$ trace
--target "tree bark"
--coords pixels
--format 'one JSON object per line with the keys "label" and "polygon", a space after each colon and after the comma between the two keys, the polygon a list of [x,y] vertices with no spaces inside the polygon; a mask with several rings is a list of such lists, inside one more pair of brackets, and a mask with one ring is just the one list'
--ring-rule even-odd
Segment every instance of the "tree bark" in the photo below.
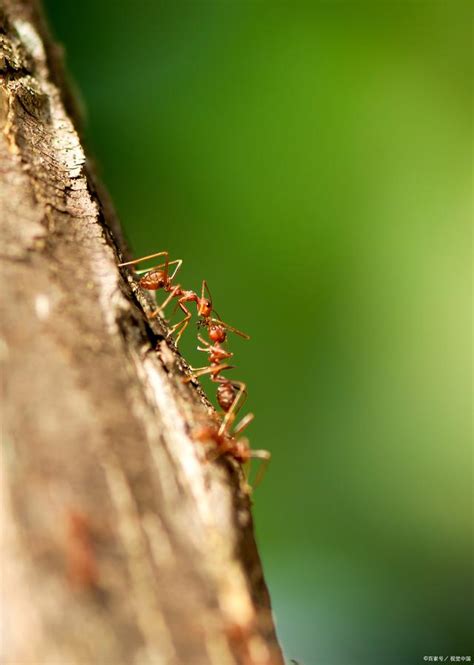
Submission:
{"label": "tree bark", "polygon": [[198,387],[184,384],[181,377],[190,370],[170,340],[163,320],[147,318],[154,304],[117,265],[126,252],[116,218],[87,161],[61,65],[60,52],[50,38],[36,3],[20,0],[0,2],[0,211],[2,300],[0,350],[4,394],[2,460],[2,561],[4,634],[1,661],[7,664],[158,664],[273,665],[284,663],[275,635],[268,595],[254,539],[249,498],[240,466],[226,455],[207,463],[204,446],[192,440],[192,431],[212,416],[212,409]]}

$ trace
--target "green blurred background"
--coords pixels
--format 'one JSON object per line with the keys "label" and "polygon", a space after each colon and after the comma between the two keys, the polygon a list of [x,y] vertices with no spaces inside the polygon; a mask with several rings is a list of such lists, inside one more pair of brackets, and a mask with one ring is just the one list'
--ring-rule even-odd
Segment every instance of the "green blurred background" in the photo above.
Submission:
{"label": "green blurred background", "polygon": [[[285,654],[305,665],[405,665],[423,662],[423,656],[474,656],[470,635],[472,618],[471,371],[470,260],[472,120],[472,4],[453,2],[135,2],[131,0],[46,0],[47,10],[87,109],[86,133],[136,256],[164,249],[185,260],[180,281],[195,290],[206,277],[221,317],[252,335],[250,343],[232,338],[238,369],[233,374],[249,383],[248,406],[257,416],[248,433],[253,446],[273,451],[271,467],[255,495],[256,529]],[[202,364],[191,326],[182,347],[192,364]]]}

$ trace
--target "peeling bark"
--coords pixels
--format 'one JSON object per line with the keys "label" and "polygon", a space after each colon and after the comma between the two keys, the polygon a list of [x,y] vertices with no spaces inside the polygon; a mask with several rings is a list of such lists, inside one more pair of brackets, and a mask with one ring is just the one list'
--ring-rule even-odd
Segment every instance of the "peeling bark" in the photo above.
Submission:
{"label": "peeling bark", "polygon": [[273,626],[269,598],[255,545],[249,501],[240,467],[225,456],[213,463],[206,462],[204,447],[193,442],[192,430],[210,416],[212,409],[198,387],[183,384],[181,378],[190,369],[169,340],[164,321],[146,318],[154,303],[116,268],[125,250],[116,218],[92,173],[78,133],[57,50],[51,40],[35,3],[10,0],[0,8],[0,214],[2,302],[0,344],[3,395],[2,484],[3,662],[9,665],[24,663],[62,665],[66,663],[268,665],[283,663]]}

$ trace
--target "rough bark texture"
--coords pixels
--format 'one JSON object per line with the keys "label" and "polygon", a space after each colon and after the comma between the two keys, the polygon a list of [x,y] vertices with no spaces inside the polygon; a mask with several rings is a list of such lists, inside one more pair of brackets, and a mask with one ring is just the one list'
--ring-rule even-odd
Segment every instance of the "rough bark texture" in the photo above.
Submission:
{"label": "rough bark texture", "polygon": [[204,448],[192,440],[193,427],[210,417],[211,409],[198,388],[181,383],[188,366],[165,336],[164,322],[147,318],[153,303],[116,266],[124,251],[117,223],[88,166],[61,71],[58,49],[52,44],[36,7],[24,0],[0,2],[0,212],[2,301],[0,351],[4,392],[2,534],[3,622],[2,662],[9,664],[161,664],[272,665],[284,662],[275,637],[268,596],[254,540],[248,497],[239,465],[224,457],[213,463],[206,462]]}

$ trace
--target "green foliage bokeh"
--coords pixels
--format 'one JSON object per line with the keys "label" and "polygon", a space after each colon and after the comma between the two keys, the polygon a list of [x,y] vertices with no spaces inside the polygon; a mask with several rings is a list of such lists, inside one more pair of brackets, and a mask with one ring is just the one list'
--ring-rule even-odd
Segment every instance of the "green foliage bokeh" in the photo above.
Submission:
{"label": "green foliage bokeh", "polygon": [[[159,2],[46,0],[47,10],[87,109],[86,133],[136,256],[164,249],[184,261],[181,283],[196,290],[205,276],[221,317],[252,335],[252,341],[231,340],[238,369],[233,374],[249,383],[248,406],[257,416],[248,433],[253,446],[272,450],[272,464],[254,499],[257,531],[280,633],[287,655],[306,665],[411,665],[430,655],[470,655],[472,525],[470,445],[470,258],[472,119],[471,4],[455,2]],[[201,364],[192,326],[182,347],[193,364]]]}

